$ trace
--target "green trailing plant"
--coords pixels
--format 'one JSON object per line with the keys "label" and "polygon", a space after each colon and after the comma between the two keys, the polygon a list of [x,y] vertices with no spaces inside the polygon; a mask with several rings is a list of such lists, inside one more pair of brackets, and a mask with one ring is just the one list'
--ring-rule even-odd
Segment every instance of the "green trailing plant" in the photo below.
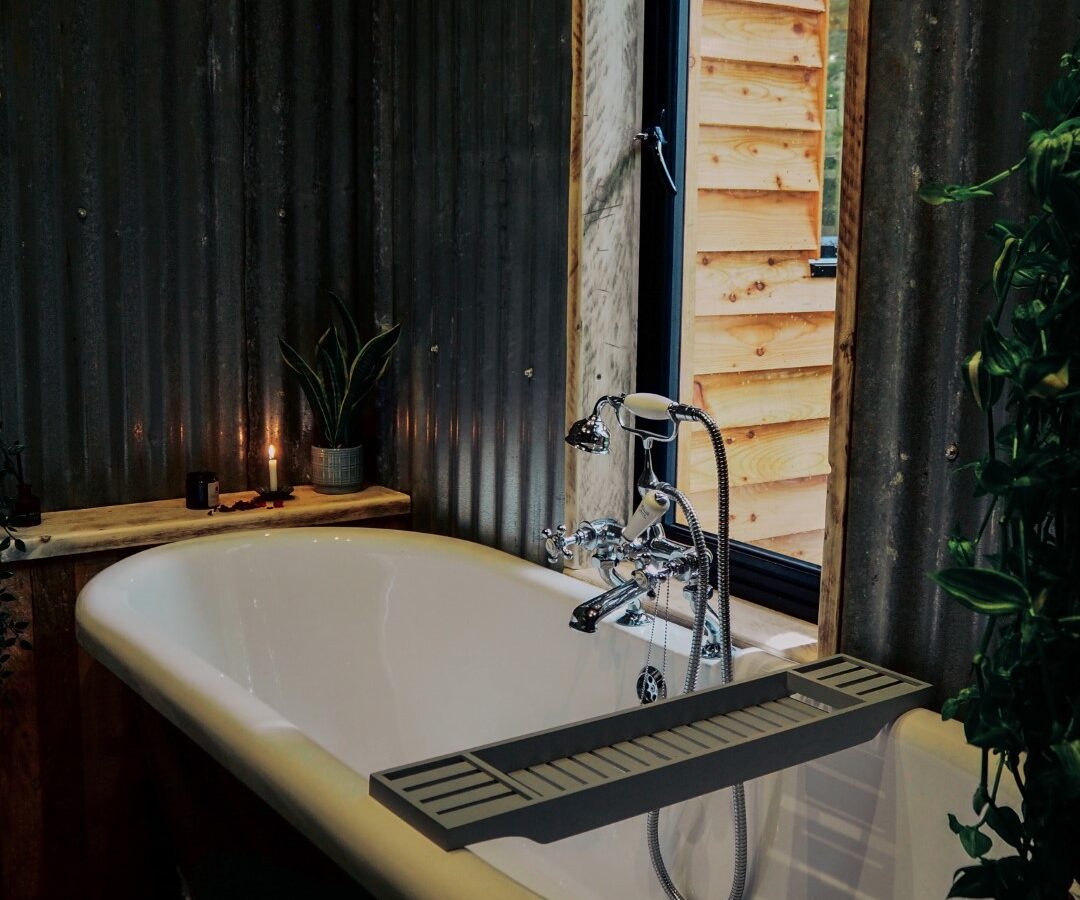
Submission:
{"label": "green trailing plant", "polygon": [[[19,618],[13,610],[17,598],[4,583],[14,577],[14,573],[0,566],[0,689],[13,673],[10,665],[15,649],[33,649],[26,636],[30,623]],[[14,478],[22,484],[20,457],[25,447],[19,443],[5,444],[0,433],[0,558],[12,547],[21,552],[25,552],[25,545],[16,535],[17,530],[12,523],[14,500],[6,496],[5,487],[9,479]]]}
{"label": "green trailing plant", "polygon": [[[1047,94],[1045,118],[1024,114],[1029,131],[1025,155],[1010,168],[977,185],[930,185],[919,192],[928,203],[941,204],[993,196],[993,186],[1015,176],[1025,178],[1031,200],[1031,214],[1019,221],[997,220],[989,233],[998,248],[992,274],[993,306],[982,328],[978,349],[962,362],[971,396],[985,418],[986,452],[969,466],[986,507],[981,527],[971,537],[955,533],[947,543],[955,564],[932,576],[949,595],[986,619],[972,669],[972,682],[944,704],[941,716],[962,721],[967,741],[982,751],[982,767],[969,815],[947,817],[966,852],[978,862],[958,870],[948,897],[1066,898],[1080,873],[1080,502],[1080,147],[1080,59],[1073,52],[1062,57],[1062,72]],[[1018,809],[998,798],[1002,779],[1016,783]],[[991,833],[1009,850],[991,859]]]}
{"label": "green trailing plant", "polygon": [[331,293],[330,298],[339,323],[332,314],[330,323],[316,343],[316,364],[310,365],[285,339],[278,339],[283,361],[297,376],[314,415],[316,445],[327,448],[355,447],[359,442],[358,428],[361,402],[385,371],[398,340],[400,325],[396,325],[362,344],[356,322],[340,298]]}

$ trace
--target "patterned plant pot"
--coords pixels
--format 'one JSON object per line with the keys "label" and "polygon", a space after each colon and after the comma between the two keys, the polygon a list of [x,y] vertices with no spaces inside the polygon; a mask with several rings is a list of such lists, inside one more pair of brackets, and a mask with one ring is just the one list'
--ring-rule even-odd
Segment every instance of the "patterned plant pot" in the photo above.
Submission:
{"label": "patterned plant pot", "polygon": [[331,449],[311,446],[312,480],[315,492],[326,494],[343,494],[359,491],[362,483],[362,447],[356,447]]}

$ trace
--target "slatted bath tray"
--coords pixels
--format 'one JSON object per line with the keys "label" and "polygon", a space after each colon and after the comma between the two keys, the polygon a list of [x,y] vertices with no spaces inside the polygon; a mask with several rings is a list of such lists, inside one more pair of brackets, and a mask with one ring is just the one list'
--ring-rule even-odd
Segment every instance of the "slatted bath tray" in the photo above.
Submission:
{"label": "slatted bath tray", "polygon": [[799,667],[380,772],[370,776],[370,795],[447,851],[497,837],[522,836],[545,844],[792,766],[868,741],[897,715],[927,703],[932,687],[927,684],[841,654]]}

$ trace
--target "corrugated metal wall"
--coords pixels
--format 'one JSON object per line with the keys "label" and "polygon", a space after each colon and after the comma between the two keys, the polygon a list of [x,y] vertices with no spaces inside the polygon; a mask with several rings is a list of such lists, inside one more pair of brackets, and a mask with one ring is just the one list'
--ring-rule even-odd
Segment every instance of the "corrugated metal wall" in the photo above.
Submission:
{"label": "corrugated metal wall", "polygon": [[[947,564],[945,539],[958,521],[973,533],[984,506],[972,497],[972,476],[956,469],[981,454],[983,425],[961,384],[959,361],[977,346],[977,333],[993,299],[986,289],[993,260],[992,243],[981,236],[995,218],[1017,214],[1023,186],[1017,182],[997,200],[934,209],[918,201],[914,193],[922,181],[969,183],[1001,170],[1021,156],[1026,142],[1020,112],[1039,108],[1061,54],[1071,48],[1080,9],[1078,0],[1055,4],[1002,4],[989,14],[985,4],[966,0],[952,4],[914,0],[907,3],[874,3],[871,12],[863,208],[855,361],[855,382],[841,647],[844,651],[918,676],[938,685],[939,700],[966,682],[979,626],[975,617],[936,589],[927,575]],[[959,457],[950,462],[945,450],[955,443]]]}
{"label": "corrugated metal wall", "polygon": [[0,0],[0,416],[7,435],[28,442],[31,476],[49,509],[178,496],[188,469],[213,466],[229,489],[254,485],[262,475],[267,443],[281,445],[290,478],[306,479],[310,415],[276,355],[279,334],[310,347],[324,315],[321,292],[329,287],[353,299],[365,328],[400,320],[406,326],[394,372],[377,392],[384,414],[372,414],[368,431],[380,437],[373,476],[414,494],[417,528],[458,534],[536,557],[535,530],[561,516],[570,73],[569,0],[469,0],[360,4],[344,0],[109,0]]}
{"label": "corrugated metal wall", "polygon": [[540,556],[539,529],[560,519],[562,512],[570,92],[570,0],[403,0],[384,4],[376,32],[381,90],[377,105],[380,138],[375,217],[380,246],[377,299],[383,320],[401,319],[405,334],[392,381],[384,392],[396,410],[385,431],[398,437],[379,462],[383,480],[408,487],[414,498],[415,527],[470,538],[536,559]]}
{"label": "corrugated metal wall", "polygon": [[227,487],[242,489],[259,478],[268,442],[284,445],[285,465],[299,478],[309,417],[290,380],[284,384],[275,341],[282,333],[310,346],[317,324],[317,296],[324,287],[355,297],[359,247],[357,223],[356,10],[352,2],[193,0],[181,4],[140,0],[24,2],[5,0],[0,6],[0,406],[6,437],[19,436],[29,444],[30,473],[49,509],[180,495],[187,469],[213,466]]}

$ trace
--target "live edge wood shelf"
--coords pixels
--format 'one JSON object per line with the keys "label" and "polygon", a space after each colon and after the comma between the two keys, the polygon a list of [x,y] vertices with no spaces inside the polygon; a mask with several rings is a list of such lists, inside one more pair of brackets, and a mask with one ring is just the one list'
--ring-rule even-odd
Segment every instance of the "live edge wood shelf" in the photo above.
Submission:
{"label": "live edge wood shelf", "polygon": [[[91,577],[115,562],[142,549],[188,538],[251,529],[317,525],[354,525],[409,529],[410,497],[377,485],[350,495],[318,495],[308,486],[298,486],[282,507],[210,514],[205,510],[187,510],[182,499],[46,513],[41,526],[19,530],[27,552],[6,552],[0,565],[16,575],[4,583],[18,598],[13,614],[30,622],[31,651],[17,651],[11,661],[13,674],[0,696],[0,899],[15,900],[46,898],[146,898],[175,880],[175,864],[161,848],[169,843],[155,805],[155,788],[144,747],[145,703],[76,645],[74,607],[78,593]],[[254,497],[253,491],[221,496],[224,504]]]}

